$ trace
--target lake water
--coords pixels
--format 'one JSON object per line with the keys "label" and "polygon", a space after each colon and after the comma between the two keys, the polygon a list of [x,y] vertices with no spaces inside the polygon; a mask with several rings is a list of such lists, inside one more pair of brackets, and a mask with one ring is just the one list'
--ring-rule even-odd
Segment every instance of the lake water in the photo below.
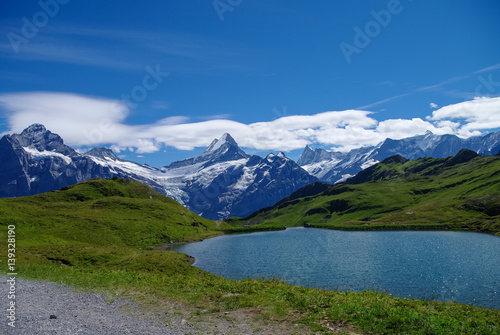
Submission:
{"label": "lake water", "polygon": [[292,284],[321,289],[361,291],[367,289],[377,290],[400,297],[453,301],[491,308],[500,309],[500,238],[486,234],[462,232],[398,231],[385,231],[353,232],[307,228],[289,228],[282,231],[227,235],[179,246],[172,249],[195,257],[195,266],[220,276],[231,279],[278,277]]}

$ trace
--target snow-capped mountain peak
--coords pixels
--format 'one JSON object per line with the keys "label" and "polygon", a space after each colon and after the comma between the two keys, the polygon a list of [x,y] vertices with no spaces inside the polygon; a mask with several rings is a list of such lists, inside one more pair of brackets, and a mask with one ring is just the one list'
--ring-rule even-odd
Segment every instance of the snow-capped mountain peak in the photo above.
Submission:
{"label": "snow-capped mountain peak", "polygon": [[23,147],[27,148],[40,152],[56,152],[66,156],[74,156],[78,155],[76,151],[64,144],[63,140],[60,136],[49,131],[44,125],[35,123],[22,131],[21,134],[15,134],[11,136]]}
{"label": "snow-capped mountain peak", "polygon": [[204,152],[204,154],[211,153],[209,152],[214,152],[223,147],[226,149],[230,147],[238,146],[236,142],[231,136],[230,134],[226,133],[224,133],[221,138],[217,139],[214,139]]}
{"label": "snow-capped mountain peak", "polygon": [[120,160],[114,153],[111,149],[105,148],[95,148],[85,153],[86,156],[91,156],[100,158],[104,159],[108,159],[113,161],[117,161]]}
{"label": "snow-capped mountain peak", "polygon": [[184,167],[194,165],[194,164],[205,163],[204,165],[220,162],[224,162],[249,158],[247,154],[239,148],[235,140],[226,132],[221,138],[212,140],[212,142],[201,155],[173,163],[166,167],[168,169]]}
{"label": "snow-capped mountain peak", "polygon": [[323,149],[313,149],[307,144],[302,154],[297,162],[300,166],[304,166],[325,161],[332,160],[337,160],[344,154],[340,152],[330,151]]}
{"label": "snow-capped mountain peak", "polygon": [[408,159],[414,159],[425,157],[443,158],[456,155],[461,149],[465,148],[481,154],[496,154],[500,149],[500,132],[493,133],[482,137],[474,137],[463,139],[453,135],[437,135],[428,130],[425,134],[401,139],[387,139],[375,146],[358,148],[346,153],[336,152],[331,152],[321,149],[312,150],[308,145],[298,161],[300,166],[313,175],[328,183],[336,183],[344,181],[346,176],[352,176],[386,158],[398,154]]}
{"label": "snow-capped mountain peak", "polygon": [[44,136],[47,132],[47,130],[45,126],[41,124],[35,123],[29,126],[21,132],[20,136],[24,138],[29,139],[27,138],[34,140],[38,139],[39,140],[44,137]]}

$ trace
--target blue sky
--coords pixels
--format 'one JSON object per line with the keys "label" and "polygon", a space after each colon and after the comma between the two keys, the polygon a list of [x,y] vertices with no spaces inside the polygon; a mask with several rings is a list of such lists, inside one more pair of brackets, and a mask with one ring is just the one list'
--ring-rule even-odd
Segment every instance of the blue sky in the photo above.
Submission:
{"label": "blue sky", "polygon": [[111,147],[124,158],[157,166],[198,154],[215,138],[228,131],[248,153],[261,154],[282,151],[296,160],[304,146],[340,150],[375,144],[388,137],[399,138],[432,131],[439,134],[451,133],[464,137],[488,133],[500,129],[500,3],[495,0],[426,0],[350,1],[246,0],[136,1],[52,0],[31,1],[3,0],[0,4],[0,133],[18,132],[36,121],[62,136],[68,144],[82,151],[99,146]]}

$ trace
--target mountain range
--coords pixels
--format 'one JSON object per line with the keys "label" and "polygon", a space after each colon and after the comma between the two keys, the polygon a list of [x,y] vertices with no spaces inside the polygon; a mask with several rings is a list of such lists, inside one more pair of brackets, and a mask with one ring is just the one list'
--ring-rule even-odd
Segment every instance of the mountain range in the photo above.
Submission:
{"label": "mountain range", "polygon": [[394,155],[366,169],[344,182],[333,185],[317,182],[303,187],[272,206],[262,209],[243,219],[233,218],[226,221],[233,225],[250,226],[257,230],[260,225],[270,226],[306,226],[347,230],[406,229],[449,229],[481,231],[500,235],[500,154],[493,156],[481,156],[473,151],[462,149],[457,155],[444,158],[420,158],[416,160],[409,160],[399,155]]}
{"label": "mountain range", "polygon": [[244,217],[262,208],[270,206],[304,186],[320,180],[332,184],[346,180],[361,171],[394,154],[398,154],[408,159],[423,157],[444,157],[454,155],[464,147],[481,154],[496,154],[500,149],[500,131],[481,137],[462,139],[452,135],[435,135],[431,133],[399,140],[388,139],[376,146],[359,148],[348,152],[332,152],[321,149],[314,150],[307,146],[297,163],[280,153],[276,155],[271,153],[265,157],[246,154],[228,133],[211,143],[202,154],[158,168],[121,159],[108,148],[95,148],[83,154],[66,145],[60,136],[49,131],[42,124],[33,124],[19,134],[5,135],[0,140],[0,197],[15,197],[32,195],[58,189],[94,178],[108,179],[114,177],[133,179],[145,184],[159,192],[176,200],[197,214],[209,219],[221,220],[232,216]]}
{"label": "mountain range", "polygon": [[228,134],[214,140],[201,155],[170,164],[161,168],[152,167],[120,159],[111,150],[104,148],[93,149],[82,155],[65,144],[60,136],[49,131],[42,124],[32,124],[20,134],[4,135],[0,141],[0,197],[17,197],[37,194],[53,190],[94,178],[106,178],[119,177],[133,179],[145,184],[163,194],[173,198],[196,213],[210,219],[223,219],[229,216],[245,216],[263,207],[269,206],[301,187],[317,180],[281,152],[277,155],[271,154],[263,158],[255,155],[251,156],[242,151],[232,137]]}
{"label": "mountain range", "polygon": [[436,135],[429,131],[425,134],[402,139],[401,140],[387,139],[375,146],[362,147],[348,152],[330,151],[322,149],[312,149],[307,145],[297,163],[308,172],[322,181],[328,183],[333,184],[344,181],[361,171],[393,155],[397,154],[409,159],[416,159],[425,157],[442,158],[455,155],[462,149],[469,149],[481,155],[494,155],[500,151],[500,132],[491,133],[481,137],[474,137],[463,139],[453,135]]}

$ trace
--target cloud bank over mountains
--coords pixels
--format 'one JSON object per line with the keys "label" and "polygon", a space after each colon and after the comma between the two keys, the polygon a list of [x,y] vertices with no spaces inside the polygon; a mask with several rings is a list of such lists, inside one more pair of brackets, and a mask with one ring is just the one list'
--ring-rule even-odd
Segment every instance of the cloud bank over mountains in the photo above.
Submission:
{"label": "cloud bank over mountains", "polygon": [[150,124],[130,124],[126,121],[131,111],[124,102],[116,100],[70,93],[52,92],[23,92],[0,95],[0,115],[6,120],[10,133],[20,132],[32,123],[40,123],[63,137],[68,145],[75,147],[91,147],[109,145],[116,151],[130,150],[139,154],[157,152],[168,146],[181,150],[191,150],[197,147],[205,147],[214,139],[226,132],[231,134],[241,146],[258,150],[275,150],[288,151],[302,148],[307,144],[333,148],[344,151],[367,145],[374,145],[387,138],[400,139],[430,131],[438,135],[453,134],[464,138],[479,135],[490,130],[500,128],[500,97],[483,97],[435,109],[424,121],[422,118],[377,120],[372,117],[372,112],[363,110],[328,111],[311,115],[298,115],[286,116],[270,121],[246,124],[228,119],[217,119],[195,122],[184,116],[173,116],[162,119]]}

